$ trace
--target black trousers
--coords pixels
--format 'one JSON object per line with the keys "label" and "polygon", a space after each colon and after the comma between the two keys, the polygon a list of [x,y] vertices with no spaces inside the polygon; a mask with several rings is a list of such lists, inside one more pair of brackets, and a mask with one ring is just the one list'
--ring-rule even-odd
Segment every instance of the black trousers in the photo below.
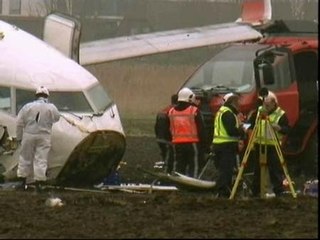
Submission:
{"label": "black trousers", "polygon": [[173,152],[173,147],[171,143],[169,142],[158,142],[158,145],[160,149],[162,159],[164,162],[164,172],[167,173],[171,173],[173,170],[174,159]]}
{"label": "black trousers", "polygon": [[216,181],[217,185],[216,190],[220,197],[229,197],[231,192],[232,186],[232,179],[236,165],[236,161],[238,150],[238,148],[237,143],[232,142],[232,143],[213,144],[213,150],[215,154],[215,165],[219,173],[218,172],[218,177]]}
{"label": "black trousers", "polygon": [[178,172],[187,176],[197,178],[197,177],[199,173],[199,147],[198,143],[176,143],[172,146],[174,146],[174,171]]}
{"label": "black trousers", "polygon": [[[283,183],[284,177],[284,173],[275,147],[271,145],[268,145],[266,149],[267,149],[267,165],[269,173],[270,179],[271,185],[272,183],[274,193],[277,195],[281,194],[284,190]],[[264,146],[262,145],[256,144],[255,147],[254,170],[254,174],[252,186],[252,192],[254,196],[259,196],[260,192],[260,166],[259,159],[260,155],[259,153],[259,149],[261,146],[263,151]]]}

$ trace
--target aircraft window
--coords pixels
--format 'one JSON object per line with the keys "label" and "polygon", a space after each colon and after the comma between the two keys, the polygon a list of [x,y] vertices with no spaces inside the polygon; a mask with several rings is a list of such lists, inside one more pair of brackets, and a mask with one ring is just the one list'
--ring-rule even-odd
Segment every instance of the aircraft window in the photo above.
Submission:
{"label": "aircraft window", "polygon": [[[60,111],[83,112],[93,112],[93,111],[82,92],[56,92],[50,91],[50,94],[49,101],[55,105]],[[18,89],[16,94],[17,96],[17,112],[21,109],[23,105],[34,100],[35,100],[35,98],[34,91],[22,90]]]}
{"label": "aircraft window", "polygon": [[50,102],[54,103],[57,108],[61,111],[82,112],[93,112],[93,111],[83,93],[84,92],[53,92],[51,93],[50,94]]}
{"label": "aircraft window", "polygon": [[230,91],[231,90],[239,92],[249,92],[254,85],[254,81],[253,68],[252,61],[213,61],[208,62],[195,73],[189,80],[186,84],[186,87],[195,88],[211,89],[216,90],[220,92]]}
{"label": "aircraft window", "polygon": [[0,87],[0,110],[10,113],[11,111],[10,90],[10,88],[8,87]]}
{"label": "aircraft window", "polygon": [[23,106],[28,103],[34,100],[35,100],[35,95],[34,91],[30,91],[17,89],[16,91],[16,95],[17,113],[18,113]]}
{"label": "aircraft window", "polygon": [[88,95],[99,112],[102,111],[106,110],[106,109],[112,102],[111,98],[109,96],[102,86],[99,84],[98,84],[88,90]]}

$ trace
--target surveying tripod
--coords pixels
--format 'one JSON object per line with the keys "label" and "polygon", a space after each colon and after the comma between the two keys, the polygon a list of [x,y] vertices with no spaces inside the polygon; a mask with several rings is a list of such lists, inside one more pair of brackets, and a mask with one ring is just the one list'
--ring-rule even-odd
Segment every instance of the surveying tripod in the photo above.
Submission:
{"label": "surveying tripod", "polygon": [[[293,186],[291,179],[289,175],[281,149],[279,141],[273,128],[267,116],[263,116],[263,114],[259,114],[258,119],[254,127],[251,135],[246,149],[233,187],[230,195],[229,199],[233,199],[240,181],[249,156],[254,147],[254,143],[259,143],[259,152],[260,174],[260,197],[265,199],[268,187],[269,175],[267,163],[267,146],[266,142],[268,133],[271,139],[275,142],[275,148],[281,165],[286,178],[288,181],[289,187],[293,198],[296,198],[296,193]],[[264,143],[262,143],[262,139],[257,137],[258,136],[258,130],[262,131],[263,121],[261,120],[265,120],[264,131]],[[260,132],[259,136],[261,136]]]}

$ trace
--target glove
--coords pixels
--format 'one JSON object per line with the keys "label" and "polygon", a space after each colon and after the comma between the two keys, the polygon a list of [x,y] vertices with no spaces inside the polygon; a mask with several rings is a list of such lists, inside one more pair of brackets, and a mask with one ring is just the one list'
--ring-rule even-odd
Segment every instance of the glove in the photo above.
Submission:
{"label": "glove", "polygon": [[281,129],[281,127],[277,124],[273,124],[271,125],[274,130],[276,131],[280,131]]}

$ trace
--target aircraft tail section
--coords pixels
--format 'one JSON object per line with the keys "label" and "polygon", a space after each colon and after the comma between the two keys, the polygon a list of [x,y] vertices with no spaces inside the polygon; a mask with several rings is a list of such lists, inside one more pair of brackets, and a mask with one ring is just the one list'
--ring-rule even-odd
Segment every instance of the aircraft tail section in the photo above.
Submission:
{"label": "aircraft tail section", "polygon": [[272,15],[271,0],[244,0],[242,6],[241,17],[235,22],[239,22],[248,23],[254,26],[263,24],[271,20]]}

